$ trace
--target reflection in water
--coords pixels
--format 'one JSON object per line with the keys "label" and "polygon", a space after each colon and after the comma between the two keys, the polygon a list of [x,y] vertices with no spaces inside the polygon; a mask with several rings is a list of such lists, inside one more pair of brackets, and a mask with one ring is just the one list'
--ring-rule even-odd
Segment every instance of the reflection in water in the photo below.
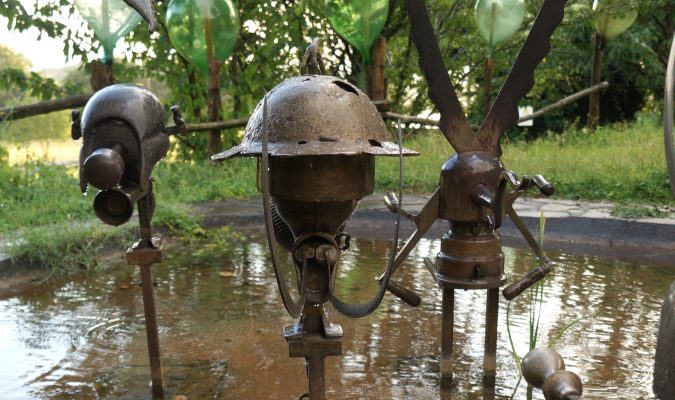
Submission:
{"label": "reflection in water", "polygon": [[[245,241],[228,260],[217,254],[190,262],[190,250],[175,247],[166,252],[170,258],[153,269],[159,285],[156,291],[167,393],[185,395],[192,399],[295,399],[307,389],[302,360],[289,358],[287,346],[281,335],[282,327],[292,322],[282,307],[265,245]],[[22,398],[87,399],[97,398],[146,399],[150,393],[140,288],[121,289],[133,268],[124,266],[101,273],[52,283],[0,303],[0,399]],[[561,265],[546,278],[540,342],[545,344],[572,321],[581,318],[556,344],[569,369],[581,375],[587,399],[651,399],[651,375],[661,299],[666,288],[675,277],[675,268],[634,265],[566,255],[552,255]],[[400,272],[400,279],[423,295],[423,303],[416,310],[387,295],[379,310],[367,318],[352,320],[332,312],[332,318],[344,327],[343,356],[326,359],[327,397],[338,399],[439,399],[439,372],[441,293],[422,264],[423,257],[432,256],[438,251],[437,242],[422,240]],[[443,398],[466,399],[481,397],[485,291],[457,291],[455,325],[455,385]],[[337,285],[341,296],[354,302],[367,300],[377,288],[374,278],[386,264],[389,243],[357,240],[342,258]],[[496,398],[510,398],[519,379],[506,332],[506,303],[501,299]],[[525,355],[529,336],[527,294],[511,304],[511,329],[519,355]],[[507,272],[520,277],[530,268],[531,257],[527,252],[507,250]],[[526,388],[522,383],[515,392],[515,399],[525,399]]]}

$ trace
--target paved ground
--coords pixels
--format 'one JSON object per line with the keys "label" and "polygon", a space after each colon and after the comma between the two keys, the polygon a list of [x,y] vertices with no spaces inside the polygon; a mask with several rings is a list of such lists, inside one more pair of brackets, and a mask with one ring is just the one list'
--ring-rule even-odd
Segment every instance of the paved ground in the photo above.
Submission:
{"label": "paved ground", "polygon": [[[613,259],[633,261],[648,264],[675,265],[675,217],[635,219],[618,218],[611,215],[612,205],[608,203],[592,203],[563,200],[521,198],[514,204],[514,208],[534,233],[541,213],[547,218],[545,234],[547,251],[555,250],[575,254],[589,254]],[[230,225],[263,233],[264,225],[261,202],[258,197],[245,200],[232,200],[194,204],[194,214],[204,218],[204,225],[209,228],[226,225]],[[395,216],[384,207],[381,194],[374,194],[362,200],[356,212],[346,227],[346,231],[354,237],[389,240],[394,236]],[[499,231],[505,245],[525,248],[526,244],[510,220],[506,219]],[[403,199],[404,210],[415,213],[426,203],[427,196],[405,195]],[[439,221],[427,233],[427,238],[440,238],[448,229],[447,222]],[[0,277],[12,269],[9,260],[3,255],[0,246]],[[413,232],[414,226],[410,221],[403,219],[400,237],[405,238]]]}
{"label": "paved ground", "polygon": [[[533,233],[535,231],[541,212],[546,216],[546,248],[575,254],[589,254],[615,259],[652,264],[675,265],[675,217],[635,219],[618,218],[611,215],[612,205],[608,203],[592,203],[563,200],[521,198],[513,206]],[[203,203],[195,205],[195,213],[204,216],[206,226],[211,227],[227,224],[231,224],[263,231],[262,207],[259,198],[246,200],[231,200],[214,203]],[[354,237],[389,240],[393,237],[395,216],[384,207],[381,194],[374,194],[362,200],[357,210],[345,229]],[[506,246],[525,247],[526,243],[510,220],[506,219],[499,231]],[[426,202],[426,196],[406,195],[403,199],[404,209],[411,212],[419,211]],[[429,231],[426,236],[430,238],[440,238],[448,229],[447,223],[439,221]],[[406,237],[415,229],[411,221],[403,220],[401,236]]]}

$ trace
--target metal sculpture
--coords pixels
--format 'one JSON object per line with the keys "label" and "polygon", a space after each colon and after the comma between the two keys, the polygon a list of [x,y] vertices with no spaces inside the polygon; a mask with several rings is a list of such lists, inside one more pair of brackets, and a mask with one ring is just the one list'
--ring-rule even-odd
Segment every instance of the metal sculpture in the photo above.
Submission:
{"label": "metal sculpture", "polygon": [[[512,203],[529,188],[536,186],[543,195],[551,195],[555,189],[540,175],[518,179],[514,173],[505,169],[500,160],[501,152],[499,141],[504,132],[515,124],[518,118],[517,103],[534,84],[533,74],[536,67],[550,49],[550,37],[561,21],[566,0],[545,0],[509,75],[491,109],[478,131],[474,132],[462,109],[447,72],[423,0],[407,0],[405,6],[410,17],[412,38],[418,50],[420,67],[428,83],[430,97],[441,115],[439,127],[457,153],[446,162],[441,170],[440,185],[418,215],[412,215],[400,209],[397,197],[389,193],[384,200],[389,209],[400,213],[413,221],[418,227],[395,258],[393,269],[397,269],[436,219],[450,221],[450,230],[441,240],[441,250],[435,262],[428,260],[426,265],[443,291],[441,374],[445,384],[452,380],[453,350],[454,289],[487,290],[486,326],[484,358],[484,387],[494,390],[496,370],[496,355],[499,289],[506,281],[501,243],[497,230],[501,225],[504,214],[508,215],[543,263],[518,281],[505,288],[503,294],[510,301],[549,272],[551,263],[513,209]],[[382,276],[380,281],[395,294],[412,305],[419,305],[420,298],[411,291],[392,281],[387,284]]]}
{"label": "metal sculpture", "polygon": [[579,377],[572,372],[565,370],[565,364],[561,356],[555,351],[549,348],[536,348],[527,353],[522,360],[522,373],[527,382],[534,387],[542,390],[546,400],[576,400],[581,398],[582,392],[582,383]]}
{"label": "metal sculpture", "polygon": [[666,74],[664,97],[664,141],[668,172],[670,183],[672,197],[675,198],[675,145],[673,137],[673,110],[674,104],[673,100],[674,92],[675,70],[675,34],[674,34],[669,55]]}
{"label": "metal sculpture", "polygon": [[[341,252],[349,247],[349,236],[343,229],[360,199],[374,191],[374,156],[400,156],[417,154],[388,141],[388,132],[375,107],[365,94],[348,82],[331,76],[317,75],[320,63],[312,59],[311,48],[304,68],[315,66],[314,75],[305,75],[288,79],[271,90],[257,106],[250,118],[242,144],[211,158],[218,161],[237,156],[259,156],[258,188],[262,191],[269,246],[279,289],[285,308],[298,321],[284,329],[283,335],[289,344],[289,357],[302,357],[306,359],[310,399],[325,399],[324,361],[327,356],[341,355],[342,328],[330,320],[323,305],[329,301],[340,312],[351,317],[361,317],[374,312],[385,294],[384,285],[368,303],[354,305],[346,303],[336,296],[335,291],[338,262]],[[290,253],[295,267],[299,296],[294,300],[285,282],[274,243],[275,239],[282,248]],[[389,273],[385,273],[384,281],[388,280]]]}
{"label": "metal sculpture", "polygon": [[667,292],[662,307],[656,350],[654,373],[653,391],[657,398],[661,400],[671,399],[675,398],[675,282],[672,282]]}
{"label": "metal sculpture", "polygon": [[153,397],[163,397],[163,382],[151,266],[162,261],[162,251],[159,239],[152,236],[151,222],[155,206],[151,175],[154,165],[165,156],[169,146],[169,135],[183,132],[185,127],[178,107],[172,107],[176,127],[165,128],[165,112],[158,98],[146,89],[131,85],[113,85],[100,90],[87,103],[80,118],[79,112],[74,111],[72,133],[74,139],[83,138],[80,154],[80,188],[85,193],[90,185],[100,190],[95,197],[93,206],[97,217],[107,224],[117,226],[129,221],[137,204],[140,229],[140,240],[127,250],[127,265],[139,265],[140,270],[147,340],[150,363]]}

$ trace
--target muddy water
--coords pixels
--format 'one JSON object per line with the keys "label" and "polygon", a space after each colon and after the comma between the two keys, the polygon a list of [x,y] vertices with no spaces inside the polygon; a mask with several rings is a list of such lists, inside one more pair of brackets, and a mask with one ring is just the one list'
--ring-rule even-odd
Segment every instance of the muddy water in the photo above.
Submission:
{"label": "muddy water", "polygon": [[[293,321],[283,311],[265,246],[255,241],[243,241],[227,259],[214,252],[190,262],[191,250],[172,246],[167,251],[168,261],[156,267],[158,315],[168,398],[182,393],[192,399],[293,399],[305,392],[306,384],[302,359],[290,359],[280,330]],[[65,279],[0,302],[0,399],[148,399],[149,383],[140,288],[135,270],[122,265],[102,273]],[[546,279],[539,343],[546,343],[571,322],[582,318],[559,339],[556,346],[565,359],[569,369],[578,373],[585,383],[586,399],[651,399],[653,356],[661,299],[668,284],[675,279],[675,268],[625,264],[592,258],[552,254],[561,265]],[[331,314],[344,328],[343,356],[326,359],[328,399],[432,399],[441,397],[438,378],[441,293],[421,264],[421,259],[438,252],[437,242],[422,241],[402,270],[401,279],[423,295],[423,303],[416,310],[388,296],[375,314],[357,321]],[[456,385],[442,398],[463,399],[480,398],[481,391],[484,313],[484,292],[459,291],[456,302]],[[389,243],[357,240],[343,257],[338,284],[342,296],[356,301],[365,299],[376,289],[373,278],[385,264]],[[506,302],[502,298],[499,329],[497,398],[525,399],[526,385],[517,385],[519,375],[510,351],[506,325]],[[510,326],[516,350],[522,355],[527,351],[529,334],[527,297],[523,296],[510,305]],[[523,251],[507,250],[507,272],[519,276],[529,269],[531,256]]]}

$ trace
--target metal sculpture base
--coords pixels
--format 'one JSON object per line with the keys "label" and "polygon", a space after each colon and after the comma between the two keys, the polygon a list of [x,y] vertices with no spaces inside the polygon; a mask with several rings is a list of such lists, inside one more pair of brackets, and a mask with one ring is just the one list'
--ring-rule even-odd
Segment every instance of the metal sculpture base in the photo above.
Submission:
{"label": "metal sculpture base", "polygon": [[325,358],[329,356],[340,356],[342,352],[342,328],[336,324],[332,324],[328,321],[322,304],[305,303],[301,317],[295,324],[285,327],[283,334],[289,346],[289,357],[305,357],[309,392],[300,398],[307,397],[311,400],[325,400]]}
{"label": "metal sculpture base", "polygon": [[436,258],[436,263],[426,262],[428,268],[443,291],[442,306],[441,358],[440,367],[442,388],[451,387],[454,369],[453,364],[455,289],[474,290],[487,290],[484,355],[483,365],[484,373],[483,379],[484,395],[488,398],[494,394],[496,379],[496,360],[499,299],[499,289],[506,281],[506,277],[503,273],[503,257],[499,236],[493,231],[483,226],[472,228],[473,232],[467,232],[455,223],[454,229],[444,236],[441,243],[441,251]]}
{"label": "metal sculpture base", "polygon": [[150,366],[153,398],[164,398],[163,379],[157,322],[154,292],[154,285],[151,268],[153,264],[162,262],[163,258],[163,253],[161,249],[159,238],[153,238],[150,242],[142,240],[138,242],[127,250],[127,265],[138,265],[140,269],[144,314]]}

